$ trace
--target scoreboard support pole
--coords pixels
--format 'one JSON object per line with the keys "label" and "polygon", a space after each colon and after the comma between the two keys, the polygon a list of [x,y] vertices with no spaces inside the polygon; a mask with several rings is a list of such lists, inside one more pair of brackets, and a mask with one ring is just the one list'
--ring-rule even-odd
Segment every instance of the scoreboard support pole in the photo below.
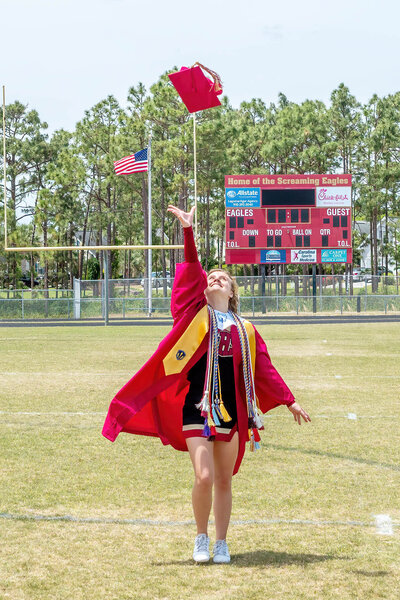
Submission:
{"label": "scoreboard support pole", "polygon": [[261,263],[260,267],[261,275],[261,286],[262,306],[262,314],[266,314],[266,306],[265,291],[266,287],[265,285],[266,269],[266,265]]}
{"label": "scoreboard support pole", "polygon": [[317,289],[316,282],[316,264],[312,264],[312,283],[313,303],[313,313],[317,313],[317,298],[316,291],[317,293],[316,287]]}

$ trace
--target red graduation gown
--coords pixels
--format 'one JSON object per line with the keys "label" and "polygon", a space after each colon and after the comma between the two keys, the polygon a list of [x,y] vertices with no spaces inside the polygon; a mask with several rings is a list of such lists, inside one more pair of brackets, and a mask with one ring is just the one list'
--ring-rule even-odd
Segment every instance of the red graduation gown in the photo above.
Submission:
{"label": "red graduation gown", "polygon": [[[121,431],[125,432],[159,437],[163,444],[171,444],[175,449],[186,451],[187,447],[182,431],[182,409],[189,386],[186,374],[208,348],[208,312],[204,292],[207,285],[207,277],[196,257],[195,262],[185,262],[177,265],[171,300],[171,310],[174,320],[173,328],[161,342],[155,352],[140,370],[124,385],[111,402],[102,433],[107,439],[114,441]],[[252,325],[247,322],[246,326],[255,358],[254,382],[260,410],[264,413],[281,404],[289,405],[294,402],[294,397],[272,364],[265,343]],[[238,419],[239,449],[233,474],[238,471],[245,449],[245,444],[249,439],[247,410],[243,377],[241,349],[236,326],[232,326],[233,357]],[[192,234],[185,229],[185,243]]]}

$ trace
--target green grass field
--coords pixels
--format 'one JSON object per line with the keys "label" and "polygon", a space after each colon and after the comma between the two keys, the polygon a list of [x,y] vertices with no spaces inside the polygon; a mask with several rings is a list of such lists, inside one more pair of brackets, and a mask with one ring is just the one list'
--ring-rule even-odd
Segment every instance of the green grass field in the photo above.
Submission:
{"label": "green grass field", "polygon": [[[0,498],[0,598],[16,600],[240,599],[398,599],[400,586],[400,430],[399,426],[400,322],[391,324],[262,326],[258,328],[266,340],[273,360],[300,402],[312,414],[312,424],[298,427],[285,407],[273,410],[266,419],[261,452],[246,453],[240,472],[234,479],[234,505],[229,537],[232,560],[231,565],[194,565],[191,560],[194,531],[190,501],[192,474],[188,456],[161,445],[158,440],[121,434],[113,445],[101,436],[101,427],[111,398],[153,351],[168,327],[114,327],[0,328],[0,453],[1,475]],[[388,514],[394,522],[394,535],[378,535],[375,525],[376,514]],[[74,520],[28,520],[35,516],[71,516]],[[358,419],[348,419],[348,413],[355,413]]]}

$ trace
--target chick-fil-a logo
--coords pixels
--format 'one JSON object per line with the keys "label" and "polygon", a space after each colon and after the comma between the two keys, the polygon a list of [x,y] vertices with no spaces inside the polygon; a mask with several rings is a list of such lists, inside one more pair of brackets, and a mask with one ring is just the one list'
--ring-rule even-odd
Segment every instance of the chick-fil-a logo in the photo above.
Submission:
{"label": "chick-fil-a logo", "polygon": [[348,200],[348,198],[347,194],[342,195],[340,194],[329,194],[327,188],[323,188],[319,191],[318,198],[320,200],[333,200],[335,201]]}
{"label": "chick-fil-a logo", "polygon": [[347,187],[323,187],[321,188],[317,188],[317,206],[323,207],[330,206],[351,206],[351,188]]}

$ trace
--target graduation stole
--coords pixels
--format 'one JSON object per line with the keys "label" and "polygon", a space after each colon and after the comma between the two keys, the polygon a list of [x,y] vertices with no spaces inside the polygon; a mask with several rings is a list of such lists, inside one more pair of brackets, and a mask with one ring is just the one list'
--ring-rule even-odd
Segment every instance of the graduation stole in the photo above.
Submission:
{"label": "graduation stole", "polygon": [[[216,433],[216,427],[220,425],[221,420],[229,422],[231,418],[224,405],[221,390],[221,384],[218,357],[219,344],[217,319],[213,308],[208,304],[209,320],[209,341],[205,381],[202,401],[196,406],[201,410],[201,414],[204,418],[203,436],[212,440]],[[248,335],[244,322],[237,314],[229,311],[237,327],[241,349],[248,418],[248,425],[251,450],[259,449],[261,440],[257,429],[263,429],[263,424],[258,413],[254,382],[253,369]]]}

